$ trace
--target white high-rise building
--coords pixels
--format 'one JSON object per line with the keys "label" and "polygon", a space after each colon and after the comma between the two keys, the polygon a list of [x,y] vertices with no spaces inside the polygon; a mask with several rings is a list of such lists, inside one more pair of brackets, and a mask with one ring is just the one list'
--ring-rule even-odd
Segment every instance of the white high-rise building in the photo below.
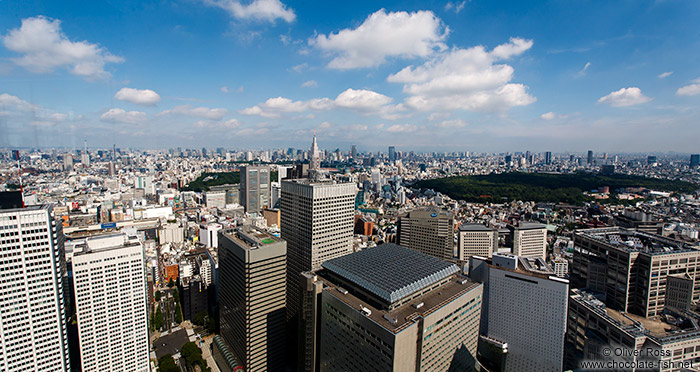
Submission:
{"label": "white high-rise building", "polygon": [[479,223],[463,223],[458,230],[458,256],[459,260],[466,261],[472,256],[480,256],[490,258],[498,249],[498,231]]}
{"label": "white high-rise building", "polygon": [[556,276],[553,270],[540,258],[524,258],[509,254],[494,253],[491,259],[475,256],[470,257],[469,271],[471,279],[484,283],[483,302],[480,329],[482,335],[501,344],[507,344],[507,354],[504,372],[537,371],[557,372],[562,371],[568,307],[569,281]]}
{"label": "white high-rise building", "polygon": [[147,307],[147,298],[144,249],[137,237],[119,233],[88,238],[81,252],[75,251],[73,258],[73,268],[78,330],[80,342],[80,356],[82,371],[122,371],[145,372],[149,371],[149,349]]}
{"label": "white high-rise building", "polygon": [[66,296],[64,275],[65,269],[64,240],[61,223],[57,223],[52,216],[52,207],[45,205],[25,208],[0,210],[0,305],[0,371],[70,371],[64,300]]}
{"label": "white high-rise building", "polygon": [[287,313],[288,319],[296,315],[299,305],[299,285],[301,272],[320,269],[323,262],[352,252],[353,225],[356,188],[354,183],[340,183],[329,180],[317,181],[305,179],[282,181],[281,214],[281,237],[287,241],[288,266],[287,285],[288,290]]}
{"label": "white high-rise building", "polygon": [[529,257],[534,258],[538,257],[546,259],[547,241],[547,233],[546,226],[542,224],[534,222],[520,222],[517,226],[509,225],[508,227],[511,233],[512,245],[513,249],[512,253],[517,256],[522,257]]}

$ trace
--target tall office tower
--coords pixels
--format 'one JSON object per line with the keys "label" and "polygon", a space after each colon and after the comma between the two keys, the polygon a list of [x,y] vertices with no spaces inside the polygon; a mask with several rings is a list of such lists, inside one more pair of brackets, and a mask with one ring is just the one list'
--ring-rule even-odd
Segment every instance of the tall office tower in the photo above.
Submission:
{"label": "tall office tower", "polygon": [[[562,371],[567,317],[569,282],[556,276],[549,266],[540,258],[525,258],[507,254],[494,253],[491,260],[476,256],[471,257],[469,267],[470,278],[484,284],[483,304],[480,330],[482,337],[479,347],[480,351],[490,343],[507,344],[507,354],[504,371],[557,371]],[[482,362],[487,365],[494,360],[486,360]]]}
{"label": "tall office tower", "polygon": [[285,371],[285,326],[287,247],[286,241],[251,226],[245,226],[234,231],[220,233],[219,242],[219,281],[221,336],[244,369],[249,372],[264,371]]}
{"label": "tall office tower", "polygon": [[547,238],[547,233],[546,226],[542,224],[534,222],[521,222],[516,225],[507,225],[510,231],[510,235],[507,244],[511,244],[513,254],[520,257],[540,257],[546,260]]}
{"label": "tall office tower", "polygon": [[73,171],[74,167],[73,162],[73,158],[72,154],[66,153],[63,156],[64,166],[64,170],[68,172]]}
{"label": "tall office tower", "polygon": [[312,145],[310,151],[310,157],[309,170],[318,172],[320,169],[320,152],[317,144],[315,132],[312,143]]}
{"label": "tall office tower", "polygon": [[548,151],[546,152],[545,153],[545,163],[546,165],[550,165],[552,162],[552,153]]}
{"label": "tall office tower", "polygon": [[465,223],[459,226],[458,233],[458,256],[459,260],[466,261],[472,256],[480,256],[490,258],[498,248],[498,230],[478,223]]}
{"label": "tall office tower", "polygon": [[153,195],[154,193],[153,180],[153,176],[149,175],[145,176],[139,176],[135,178],[134,183],[134,187],[144,189],[145,196],[146,195]]}
{"label": "tall office tower", "polygon": [[324,279],[320,310],[320,371],[394,371],[398,372],[425,371],[437,372],[448,371],[474,371],[483,286],[460,275],[457,265],[390,243],[324,262],[320,274]]}
{"label": "tall office tower", "polygon": [[0,273],[2,273],[2,293],[0,300],[0,371],[70,371],[65,307],[67,275],[65,267],[64,240],[61,223],[52,218],[52,208],[46,205],[17,209],[4,209],[0,204]]}
{"label": "tall office tower", "polygon": [[587,164],[591,165],[593,162],[593,151],[591,150],[590,149],[587,153]]}
{"label": "tall office tower", "polygon": [[505,156],[505,163],[506,167],[508,167],[512,166],[512,155],[509,154]]}
{"label": "tall office tower", "polygon": [[136,236],[128,236],[125,232],[88,238],[81,251],[74,250],[73,259],[74,286],[82,371],[128,371],[149,372],[149,355],[148,320],[145,256],[143,247]]}
{"label": "tall office tower", "polygon": [[316,372],[320,371],[319,362],[320,323],[318,319],[321,309],[321,295],[324,285],[324,281],[314,272],[301,272],[300,290],[301,288],[301,307],[299,311],[298,363],[297,372]]}
{"label": "tall office tower", "polygon": [[249,213],[259,212],[264,208],[269,207],[271,189],[270,174],[270,170],[269,166],[263,165],[245,165],[240,168],[240,201],[246,212]]}
{"label": "tall office tower", "polygon": [[647,158],[647,164],[650,165],[656,165],[657,161],[657,156],[653,155],[649,155]]}
{"label": "tall office tower", "polygon": [[444,259],[450,259],[454,257],[454,218],[452,214],[437,207],[428,207],[414,210],[398,218],[398,226],[397,243],[402,246],[413,249],[425,254]]}
{"label": "tall office tower", "polygon": [[281,210],[281,237],[287,241],[288,254],[287,297],[287,320],[297,315],[299,304],[299,284],[301,272],[316,270],[327,260],[351,253],[354,223],[354,207],[356,188],[354,183],[339,183],[329,180],[317,181],[304,179],[283,180],[282,185]]}
{"label": "tall office tower", "polygon": [[690,161],[690,167],[696,167],[700,165],[700,154],[691,154]]}
{"label": "tall office tower", "polygon": [[81,162],[84,168],[88,168],[90,165],[90,157],[88,153],[86,152],[85,152],[81,154]]}
{"label": "tall office tower", "polygon": [[352,145],[351,150],[351,156],[353,159],[357,157],[357,147],[356,145]]}
{"label": "tall office tower", "polygon": [[696,280],[700,267],[700,250],[685,243],[659,235],[628,229],[615,227],[609,228],[578,230],[574,235],[574,256],[571,271],[572,285],[577,288],[589,288],[606,293],[606,305],[616,310],[637,314],[643,317],[651,317],[662,314],[668,300],[669,287],[673,284],[669,278],[676,277],[690,279],[690,291],[693,302],[700,301],[700,280]]}
{"label": "tall office tower", "polygon": [[396,156],[395,147],[393,146],[389,146],[388,149],[388,153],[389,161],[391,162],[395,162],[396,160]]}

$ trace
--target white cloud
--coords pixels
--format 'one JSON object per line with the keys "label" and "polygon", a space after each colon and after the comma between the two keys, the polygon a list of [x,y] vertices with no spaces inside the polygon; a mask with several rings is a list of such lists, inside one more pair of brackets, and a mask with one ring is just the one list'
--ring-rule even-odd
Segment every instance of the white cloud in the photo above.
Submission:
{"label": "white cloud", "polygon": [[587,62],[581,70],[576,73],[575,77],[581,77],[585,76],[587,71],[591,66],[591,62]]}
{"label": "white cloud", "polygon": [[118,108],[112,108],[100,116],[100,120],[107,122],[114,122],[132,124],[136,124],[144,122],[147,118],[146,113],[137,111],[126,111],[122,109]]}
{"label": "white cloud", "polygon": [[34,73],[49,73],[60,67],[65,67],[69,73],[89,79],[103,79],[111,75],[103,69],[106,63],[121,63],[125,59],[111,54],[104,48],[98,45],[84,41],[73,42],[61,31],[60,20],[54,20],[41,16],[36,17],[23,19],[20,28],[11,30],[3,39],[5,47],[15,52],[22,54],[22,57],[11,59],[18,65]]}
{"label": "white cloud", "polygon": [[4,93],[0,95],[0,107],[10,107],[16,110],[21,111],[29,111],[38,110],[42,107],[30,103],[15,96],[8,94]]}
{"label": "white cloud", "polygon": [[305,88],[312,87],[317,87],[318,85],[316,81],[314,80],[310,80],[301,84],[301,87],[307,87]]}
{"label": "white cloud", "polygon": [[325,121],[321,123],[318,128],[321,129],[327,129],[332,127],[333,125],[330,123],[326,121]]}
{"label": "white cloud", "polygon": [[545,120],[552,120],[556,118],[558,116],[553,112],[548,112],[541,115],[541,118]]}
{"label": "white cloud", "polygon": [[180,105],[168,110],[163,111],[157,115],[159,116],[171,114],[182,115],[207,119],[212,120],[221,120],[228,110],[221,108],[193,107],[190,105]]}
{"label": "white cloud", "polygon": [[453,120],[446,120],[436,124],[436,127],[443,128],[461,128],[467,126],[468,124],[467,122],[461,119],[457,119]]}
{"label": "white cloud", "polygon": [[239,0],[203,0],[206,4],[218,7],[224,10],[236,19],[275,22],[278,18],[289,23],[294,21],[296,17],[295,13],[279,0],[253,0],[251,3],[243,5]]}
{"label": "white cloud", "polygon": [[669,72],[664,72],[662,73],[657,76],[659,79],[663,79],[673,74],[673,72],[671,71]]}
{"label": "white cloud", "polygon": [[203,128],[216,128],[233,129],[238,128],[241,124],[237,119],[233,118],[226,121],[219,121],[199,120],[195,122],[195,126]]}
{"label": "white cloud", "polygon": [[417,130],[417,126],[413,124],[394,124],[387,128],[386,131],[392,133],[400,133],[413,132]]}
{"label": "white cloud", "polygon": [[265,134],[269,132],[269,129],[264,127],[262,128],[252,128],[248,127],[250,128],[244,128],[236,132],[237,135],[241,136],[256,135],[260,135]]}
{"label": "white cloud", "polygon": [[347,127],[347,128],[352,131],[364,131],[368,130],[368,126],[363,124],[354,124]]}
{"label": "white cloud", "polygon": [[367,115],[376,114],[391,120],[398,118],[397,113],[406,110],[402,105],[391,105],[392,98],[370,90],[363,90],[347,89],[338,95],[335,99],[323,98],[317,98],[305,101],[294,101],[290,99],[282,97],[271,98],[262,103],[239,111],[239,113],[246,115],[254,115],[271,118],[278,118],[284,113],[299,113],[310,110],[317,111],[325,111],[340,108],[347,109]]}
{"label": "white cloud", "polygon": [[228,87],[227,86],[223,86],[220,88],[221,92],[226,93],[230,92],[229,91]]}
{"label": "white cloud", "polygon": [[448,110],[461,109],[475,111],[503,111],[515,106],[522,106],[534,103],[537,99],[527,93],[527,86],[510,83],[513,77],[514,69],[508,64],[496,64],[495,62],[522,54],[533,45],[533,41],[517,38],[511,38],[509,43],[500,45],[489,52],[482,46],[463,49],[456,48],[436,56],[418,67],[410,66],[388,77],[387,82],[404,83],[403,91],[410,95],[405,101],[407,106],[419,110],[433,110],[437,109]]}
{"label": "white cloud", "polygon": [[651,101],[651,98],[643,95],[641,89],[637,87],[628,87],[613,92],[599,99],[597,103],[605,103],[615,107],[626,107],[645,103]]}
{"label": "white cloud", "polygon": [[693,84],[690,84],[682,87],[677,90],[676,95],[683,96],[689,96],[696,95],[700,94],[700,78],[693,80]]}
{"label": "white cloud", "polygon": [[428,116],[428,120],[432,121],[444,119],[448,118],[451,114],[450,112],[433,112]]}
{"label": "white cloud", "polygon": [[68,115],[64,113],[54,113],[49,116],[50,119],[54,121],[63,121],[67,119],[68,117]]}
{"label": "white cloud", "polygon": [[447,11],[453,10],[456,14],[458,14],[463,10],[465,6],[467,1],[465,0],[461,2],[452,2],[448,1],[445,6],[444,9]]}
{"label": "white cloud", "polygon": [[140,90],[132,88],[122,88],[115,94],[114,98],[118,100],[125,101],[136,104],[147,106],[152,106],[156,104],[160,101],[160,97],[155,91],[148,89]]}
{"label": "white cloud", "polygon": [[449,32],[448,28],[444,26],[441,20],[430,11],[420,11],[409,13],[404,11],[387,13],[383,8],[371,15],[360,25],[354,29],[345,29],[326,35],[319,35],[309,40],[309,44],[335,56],[327,66],[331,69],[348,69],[378,66],[386,61],[387,57],[400,57],[405,58],[426,57],[432,54],[437,50],[443,50],[447,47],[443,42]]}
{"label": "white cloud", "polygon": [[299,73],[308,68],[308,64],[306,63],[301,63],[303,64],[299,64],[292,67],[291,68],[292,71]]}

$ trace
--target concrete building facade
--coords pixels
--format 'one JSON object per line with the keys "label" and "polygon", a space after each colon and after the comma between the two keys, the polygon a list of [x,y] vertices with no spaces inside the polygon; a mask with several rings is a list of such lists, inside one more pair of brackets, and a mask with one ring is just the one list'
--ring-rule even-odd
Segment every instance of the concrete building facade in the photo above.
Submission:
{"label": "concrete building facade", "polygon": [[287,257],[287,245],[285,241],[251,226],[245,226],[230,232],[220,232],[219,249],[220,309],[221,335],[238,362],[249,372],[267,371],[272,372],[285,370],[285,324]]}
{"label": "concrete building facade", "polygon": [[240,168],[240,189],[241,191],[239,195],[240,203],[244,208],[246,213],[256,213],[262,211],[265,207],[270,207],[271,195],[270,167],[266,165],[245,165]]}
{"label": "concrete building facade", "polygon": [[428,208],[417,209],[399,217],[398,222],[398,232],[397,241],[399,245],[436,257],[444,259],[452,259],[454,256],[454,218],[451,212],[448,212],[436,207],[426,207]]}
{"label": "concrete building facade", "polygon": [[137,237],[119,233],[88,238],[81,252],[74,251],[73,266],[78,331],[80,342],[80,357],[82,371],[94,371],[113,370],[137,372],[149,372],[149,349],[147,296],[144,249]]}
{"label": "concrete building facade", "polygon": [[354,183],[338,183],[331,181],[314,181],[305,179],[282,181],[281,216],[281,237],[287,241],[288,253],[288,271],[287,280],[288,296],[287,319],[295,317],[298,311],[300,298],[299,289],[300,272],[319,270],[324,261],[352,253],[355,188]]}
{"label": "concrete building facade", "polygon": [[469,272],[472,279],[484,283],[484,302],[481,321],[481,335],[506,345],[508,354],[504,371],[562,371],[563,366],[564,344],[567,325],[567,317],[569,282],[556,276],[549,266],[540,258],[524,258],[509,254],[495,253],[491,260],[476,256],[471,257]]}
{"label": "concrete building facade", "polygon": [[321,292],[320,321],[320,371],[394,371],[398,372],[423,371],[469,371],[475,368],[482,292],[482,285],[461,276],[457,265],[393,244],[389,243],[328,261],[323,264],[324,270],[318,273],[324,278],[324,286]]}
{"label": "concrete building facade", "polygon": [[46,205],[25,208],[0,210],[0,271],[2,278],[0,302],[0,341],[0,371],[70,371],[65,305],[67,278],[63,279],[65,267],[64,240],[61,223],[53,219],[51,206]]}
{"label": "concrete building facade", "polygon": [[546,259],[547,249],[547,233],[546,226],[542,224],[534,222],[521,222],[516,225],[509,225],[508,227],[512,241],[512,253],[519,257],[530,257],[534,258],[538,257]]}
{"label": "concrete building facade", "polygon": [[474,223],[464,223],[458,227],[458,259],[462,261],[466,261],[472,256],[478,256],[490,258],[494,252],[498,250],[498,230],[486,226],[482,224]]}

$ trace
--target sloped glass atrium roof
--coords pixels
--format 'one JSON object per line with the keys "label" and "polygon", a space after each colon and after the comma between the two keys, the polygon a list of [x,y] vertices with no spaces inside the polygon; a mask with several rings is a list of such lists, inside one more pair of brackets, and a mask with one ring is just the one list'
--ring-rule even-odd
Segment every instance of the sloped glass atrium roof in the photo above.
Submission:
{"label": "sloped glass atrium roof", "polygon": [[451,275],[459,272],[459,268],[454,264],[392,243],[387,243],[373,248],[368,248],[358,252],[329,260],[322,264],[323,268],[332,272],[359,286],[390,304],[398,301],[418,291],[430,286]]}

